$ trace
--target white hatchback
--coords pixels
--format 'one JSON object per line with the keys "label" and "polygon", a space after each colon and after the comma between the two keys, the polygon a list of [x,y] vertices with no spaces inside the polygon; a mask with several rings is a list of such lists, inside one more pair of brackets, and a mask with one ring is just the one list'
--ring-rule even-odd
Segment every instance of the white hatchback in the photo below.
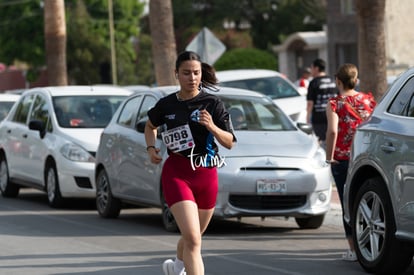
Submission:
{"label": "white hatchback", "polygon": [[296,86],[282,74],[276,71],[260,69],[240,69],[236,70],[217,71],[216,75],[219,81],[220,86],[232,87],[251,90],[267,95],[295,122],[306,122],[306,96],[300,94]]}
{"label": "white hatchback", "polygon": [[4,197],[17,197],[20,187],[33,187],[47,192],[49,205],[53,207],[61,206],[65,198],[94,198],[96,193],[94,183],[94,169],[95,155],[101,133],[122,101],[133,92],[125,89],[111,86],[64,86],[60,87],[51,87],[35,88],[25,91],[18,102],[14,105],[9,114],[0,124],[0,191]]}
{"label": "white hatchback", "polygon": [[[221,147],[219,152],[227,164],[218,170],[219,180],[219,189],[214,216],[219,218],[266,217],[277,216],[294,218],[300,228],[318,228],[322,225],[324,218],[330,207],[332,182],[330,168],[325,162],[325,152],[319,145],[308,124],[294,123],[267,97],[257,92],[226,87],[222,87],[217,94],[224,103],[231,116],[237,142],[231,151]],[[148,161],[144,131],[148,110],[152,108],[160,98],[179,90],[179,85],[167,87],[155,87],[148,91],[137,92],[124,101],[102,134],[96,156],[96,204],[99,215],[106,218],[113,218],[119,215],[124,203],[151,206],[162,208],[162,218],[165,228],[171,232],[178,229],[163,198],[161,184],[162,165],[157,165]],[[156,144],[165,161],[167,155],[167,149],[159,134]]]}

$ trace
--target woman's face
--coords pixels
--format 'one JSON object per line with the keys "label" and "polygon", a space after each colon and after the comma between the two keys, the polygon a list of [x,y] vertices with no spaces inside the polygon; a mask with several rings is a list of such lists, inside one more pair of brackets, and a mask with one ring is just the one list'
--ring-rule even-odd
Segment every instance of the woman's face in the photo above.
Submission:
{"label": "woman's face", "polygon": [[192,92],[197,91],[201,81],[202,72],[201,68],[201,64],[199,61],[193,60],[189,60],[181,63],[177,73],[178,80],[181,87],[181,90],[187,92]]}

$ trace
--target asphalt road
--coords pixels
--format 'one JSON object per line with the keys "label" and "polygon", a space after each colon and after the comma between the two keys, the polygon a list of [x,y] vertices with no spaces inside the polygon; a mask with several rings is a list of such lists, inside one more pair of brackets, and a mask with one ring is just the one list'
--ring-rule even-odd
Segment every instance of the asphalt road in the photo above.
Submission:
{"label": "asphalt road", "polygon": [[[0,197],[0,274],[61,274],[100,274],[104,275],[121,274],[141,274],[162,275],[161,265],[164,260],[175,255],[175,246],[178,236],[163,229],[159,210],[150,208],[132,209],[124,210],[116,221],[99,218],[92,202],[74,201],[65,209],[51,209],[47,204],[45,195],[36,191],[26,190],[16,199],[7,199]],[[322,227],[316,230],[299,230],[293,219],[269,218],[263,221],[258,218],[248,218],[240,220],[214,220],[203,238],[203,257],[206,268],[206,275],[245,275],[249,274],[268,275],[314,275],[318,274],[353,275],[365,274],[358,263],[345,262],[340,259],[342,252],[347,248],[343,236],[340,207],[335,202]],[[413,268],[406,274],[413,274]]]}

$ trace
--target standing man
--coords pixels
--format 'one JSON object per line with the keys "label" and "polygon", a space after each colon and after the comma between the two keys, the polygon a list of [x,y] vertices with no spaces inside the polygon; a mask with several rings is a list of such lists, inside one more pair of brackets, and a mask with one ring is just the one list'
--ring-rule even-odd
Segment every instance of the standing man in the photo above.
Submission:
{"label": "standing man", "polygon": [[313,78],[309,84],[307,96],[307,115],[306,119],[308,123],[312,124],[313,129],[321,144],[325,147],[326,133],[327,129],[327,125],[326,108],[328,100],[338,94],[335,83],[325,72],[326,62],[319,58],[314,60],[310,67],[312,76]]}

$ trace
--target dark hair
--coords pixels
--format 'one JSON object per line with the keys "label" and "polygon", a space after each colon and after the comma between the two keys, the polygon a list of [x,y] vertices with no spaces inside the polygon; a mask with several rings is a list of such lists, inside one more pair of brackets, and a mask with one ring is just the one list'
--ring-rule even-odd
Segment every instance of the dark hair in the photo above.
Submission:
{"label": "dark hair", "polygon": [[335,75],[335,76],[338,80],[342,82],[344,88],[349,89],[354,89],[357,83],[358,79],[358,72],[357,68],[354,64],[348,63],[346,63],[341,66],[340,66]]}
{"label": "dark hair", "polygon": [[202,62],[200,57],[197,53],[190,51],[184,51],[179,54],[177,58],[175,66],[176,71],[178,71],[182,63],[186,61],[193,60],[199,61],[201,63],[202,77],[201,82],[204,87],[209,88],[215,90],[218,82],[217,78],[215,74],[215,69],[210,65],[206,63]]}
{"label": "dark hair", "polygon": [[324,72],[326,68],[326,62],[322,59],[318,58],[314,60],[312,64],[314,67],[318,67],[318,68],[320,72]]}

